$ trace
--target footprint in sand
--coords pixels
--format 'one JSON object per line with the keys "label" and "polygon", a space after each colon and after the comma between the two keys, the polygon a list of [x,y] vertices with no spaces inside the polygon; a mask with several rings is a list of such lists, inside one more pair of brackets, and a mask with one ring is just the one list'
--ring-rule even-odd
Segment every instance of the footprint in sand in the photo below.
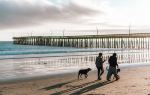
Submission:
{"label": "footprint in sand", "polygon": [[148,80],[148,78],[145,78],[145,80]]}
{"label": "footprint in sand", "polygon": [[145,78],[145,80],[150,80],[150,76],[149,78]]}

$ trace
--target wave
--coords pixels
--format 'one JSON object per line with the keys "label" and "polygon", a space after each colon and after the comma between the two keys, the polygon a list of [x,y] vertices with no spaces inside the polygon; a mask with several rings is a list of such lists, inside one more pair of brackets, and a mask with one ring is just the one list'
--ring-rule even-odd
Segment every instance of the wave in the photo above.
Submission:
{"label": "wave", "polygon": [[71,50],[65,49],[63,51],[63,47],[62,49],[58,49],[54,50],[55,49],[47,50],[21,50],[7,51],[2,51],[1,50],[0,55],[24,55],[29,54],[27,55],[32,54],[46,54],[61,53],[66,53],[81,52],[97,52],[106,50],[109,51],[121,51],[118,49],[69,49]]}
{"label": "wave", "polygon": [[56,47],[44,46],[40,46],[24,45],[15,45],[11,42],[0,42],[0,60],[6,59],[23,58],[32,58],[53,56],[65,55],[73,53],[84,53],[86,54],[88,52],[95,52],[97,53],[105,51],[124,51],[128,49],[119,49],[101,48],[97,49],[99,48],[78,48],[62,47]]}

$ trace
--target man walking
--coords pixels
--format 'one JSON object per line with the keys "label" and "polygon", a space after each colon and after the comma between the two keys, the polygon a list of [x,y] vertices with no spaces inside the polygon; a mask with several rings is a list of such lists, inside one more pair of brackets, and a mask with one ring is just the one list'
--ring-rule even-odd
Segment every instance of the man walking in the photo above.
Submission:
{"label": "man walking", "polygon": [[112,53],[114,54],[109,58],[108,63],[109,61],[109,69],[107,75],[107,79],[109,82],[112,75],[113,73],[114,75],[114,76],[116,79],[117,81],[119,78],[119,76],[117,74],[116,67],[120,68],[119,67],[117,63],[117,56],[116,58],[117,54],[116,53]]}
{"label": "man walking", "polygon": [[103,65],[103,63],[106,61],[104,60],[103,59],[102,53],[99,53],[99,55],[96,59],[95,65],[96,65],[98,72],[98,80],[101,80],[101,76],[104,72]]}

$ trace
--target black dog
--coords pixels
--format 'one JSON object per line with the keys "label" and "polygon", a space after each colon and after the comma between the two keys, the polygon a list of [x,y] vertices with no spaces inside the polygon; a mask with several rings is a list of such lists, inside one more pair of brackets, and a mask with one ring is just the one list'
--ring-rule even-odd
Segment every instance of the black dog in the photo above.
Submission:
{"label": "black dog", "polygon": [[86,68],[88,69],[83,69],[79,70],[78,75],[78,80],[80,76],[80,78],[82,78],[82,74],[86,75],[85,76],[86,79],[88,76],[88,74],[87,73],[93,69],[89,68]]}
{"label": "black dog", "polygon": [[[120,71],[119,67],[117,70],[116,68],[117,72],[117,77],[120,78],[118,74]],[[113,79],[115,78],[114,76]]]}
{"label": "black dog", "polygon": [[[120,78],[118,74],[121,70],[119,69],[121,68],[118,68],[116,69],[117,73],[117,77]],[[108,65],[106,68],[107,72],[109,69]],[[115,78],[114,76],[113,79]]]}
{"label": "black dog", "polygon": [[117,71],[117,75],[120,71],[120,70],[118,67]]}

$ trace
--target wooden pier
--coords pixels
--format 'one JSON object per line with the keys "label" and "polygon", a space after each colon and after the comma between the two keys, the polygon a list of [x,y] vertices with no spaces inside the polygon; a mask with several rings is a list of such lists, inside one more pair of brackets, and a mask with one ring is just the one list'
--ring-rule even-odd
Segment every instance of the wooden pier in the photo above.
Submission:
{"label": "wooden pier", "polygon": [[67,47],[84,48],[123,48],[144,49],[149,49],[150,47],[150,33],[134,33],[132,34],[118,34],[100,35],[90,35],[72,36],[36,36],[18,37],[13,37],[13,40],[14,44],[25,45],[35,45],[48,46],[63,47]]}

